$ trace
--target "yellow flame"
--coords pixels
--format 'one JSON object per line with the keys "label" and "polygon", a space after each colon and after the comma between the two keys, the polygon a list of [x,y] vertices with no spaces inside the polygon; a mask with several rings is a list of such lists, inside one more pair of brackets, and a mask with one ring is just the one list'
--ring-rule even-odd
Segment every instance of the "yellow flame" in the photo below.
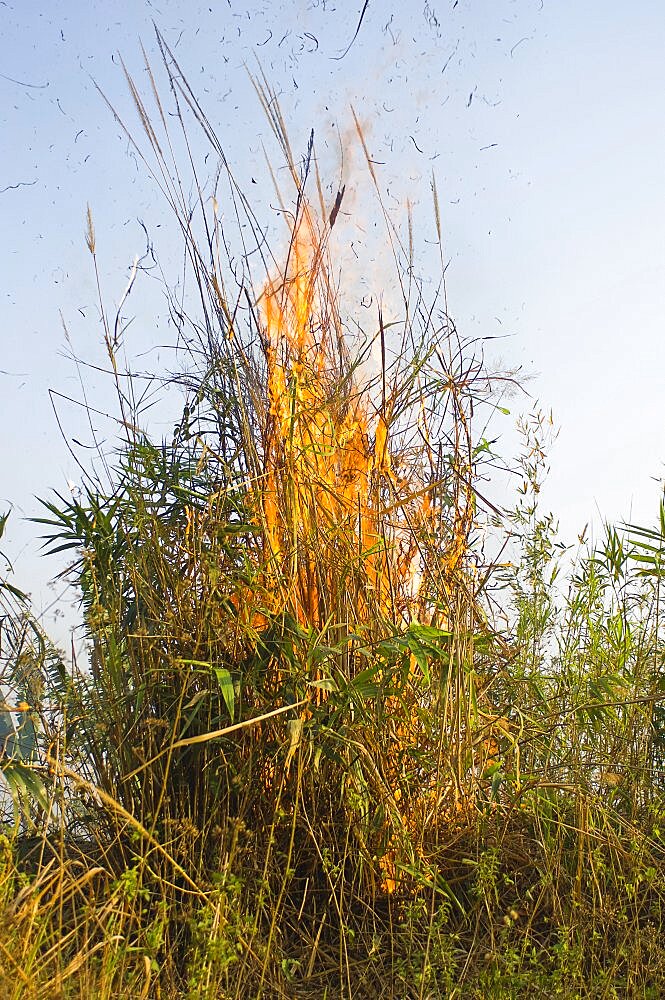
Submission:
{"label": "yellow flame", "polygon": [[263,298],[264,346],[267,372],[268,418],[264,439],[265,475],[262,503],[266,536],[273,562],[291,583],[300,618],[310,624],[320,624],[326,618],[328,598],[335,592],[334,567],[354,561],[365,584],[357,611],[370,599],[388,611],[391,574],[399,571],[396,560],[390,563],[378,511],[377,477],[384,476],[394,481],[389,452],[389,428],[382,414],[376,424],[374,447],[370,443],[370,405],[348,366],[333,294],[328,284],[322,241],[317,237],[310,213],[305,213],[294,233],[285,270],[268,284]]}

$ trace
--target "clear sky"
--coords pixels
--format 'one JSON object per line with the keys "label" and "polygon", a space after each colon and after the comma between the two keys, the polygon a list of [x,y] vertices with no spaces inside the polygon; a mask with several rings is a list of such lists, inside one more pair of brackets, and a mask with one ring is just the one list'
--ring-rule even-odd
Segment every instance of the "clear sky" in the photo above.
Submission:
{"label": "clear sky", "polygon": [[[0,5],[0,217],[2,245],[0,396],[2,411],[0,510],[16,508],[1,545],[16,559],[16,583],[31,588],[38,611],[56,596],[45,584],[56,563],[39,564],[35,528],[20,520],[39,511],[34,499],[78,477],[56,422],[48,390],[81,400],[82,386],[70,352],[91,363],[104,362],[93,275],[83,236],[86,202],[93,210],[107,302],[112,305],[122,294],[131,260],[145,248],[144,222],[167,270],[176,275],[180,249],[164,205],[94,85],[137,127],[117,53],[144,86],[140,41],[157,64],[154,21],[174,50],[256,206],[269,215],[273,196],[265,182],[262,142],[270,148],[269,130],[246,73],[260,65],[279,94],[294,149],[304,150],[313,127],[323,173],[333,191],[341,178],[348,186],[342,258],[349,263],[351,243],[369,248],[351,281],[366,281],[376,293],[389,278],[368,234],[378,223],[378,208],[363,188],[364,165],[352,133],[351,104],[359,114],[394,217],[405,217],[407,199],[415,205],[416,241],[433,239],[430,178],[435,172],[442,206],[450,311],[464,335],[506,337],[493,348],[505,362],[531,374],[527,396],[510,401],[514,415],[540,401],[561,427],[544,502],[560,516],[563,541],[572,541],[588,520],[655,520],[665,455],[663,420],[665,268],[665,10],[661,0],[586,0],[368,1],[344,0],[249,1],[119,0],[4,0]],[[146,370],[168,367],[170,334],[156,283],[146,277],[131,294],[131,353]],[[57,406],[65,431],[87,444],[91,438],[81,408],[60,398]],[[106,380],[82,369],[88,401],[102,409],[110,399]],[[58,628],[53,607],[43,619],[48,628]],[[509,418],[503,430],[512,447]]]}

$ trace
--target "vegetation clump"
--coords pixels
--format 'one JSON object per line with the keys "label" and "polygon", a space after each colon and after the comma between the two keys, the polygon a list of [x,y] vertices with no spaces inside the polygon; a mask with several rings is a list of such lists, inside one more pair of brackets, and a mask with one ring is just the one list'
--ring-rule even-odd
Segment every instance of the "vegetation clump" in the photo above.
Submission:
{"label": "vegetation clump", "polygon": [[[554,521],[539,510],[548,420],[538,413],[523,422],[522,491],[516,509],[502,514],[486,500],[483,476],[495,456],[477,421],[488,422],[513,376],[487,370],[480,345],[462,341],[439,297],[430,302],[413,276],[413,249],[389,225],[402,313],[365,331],[347,315],[334,276],[332,239],[344,191],[328,206],[311,142],[302,163],[295,162],[276,100],[264,80],[256,85],[293,183],[293,198],[280,197],[287,228],[287,251],[274,255],[173,55],[161,41],[172,101],[168,114],[152,81],[160,135],[135,84],[129,80],[148,146],[130,140],[156,174],[180,225],[198,301],[189,308],[172,292],[170,313],[187,348],[184,369],[166,380],[171,399],[178,392],[181,411],[171,440],[155,441],[121,357],[122,317],[101,317],[119,405],[117,449],[100,457],[103,474],[87,473],[80,494],[44,502],[46,549],[72,552],[71,575],[81,595],[90,664],[66,666],[30,614],[25,597],[4,582],[3,681],[8,700],[0,717],[1,766],[14,808],[0,841],[0,986],[6,998],[487,997],[659,997],[665,991],[662,631],[660,601],[665,511],[658,529],[609,530],[600,546],[581,549],[562,587]],[[170,154],[169,115],[186,131],[187,113],[201,125],[221,160],[214,193],[197,181],[192,202]],[[239,225],[235,238],[220,222],[218,202],[234,207]],[[90,214],[86,241],[96,264],[97,247]],[[374,167],[356,123],[373,182]],[[441,238],[435,187],[435,229]]]}

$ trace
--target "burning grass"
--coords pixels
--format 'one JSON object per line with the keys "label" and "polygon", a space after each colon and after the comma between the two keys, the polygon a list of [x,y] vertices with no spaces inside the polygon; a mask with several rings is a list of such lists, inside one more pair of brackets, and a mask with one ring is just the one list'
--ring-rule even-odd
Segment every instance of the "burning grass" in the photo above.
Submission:
{"label": "burning grass", "polygon": [[[493,531],[512,540],[513,562],[500,568],[484,558],[477,531],[490,520],[479,486],[487,444],[473,424],[509,377],[487,372],[479,345],[463,343],[439,301],[426,302],[416,281],[402,284],[402,314],[352,337],[331,265],[331,235],[344,195],[326,204],[311,144],[301,165],[295,163],[273,93],[256,84],[294,182],[285,253],[272,257],[206,120],[167,48],[163,48],[178,123],[192,112],[221,156],[228,203],[237,207],[239,230],[254,233],[253,272],[220,258],[228,237],[198,185],[199,236],[176,164],[167,160],[136,86],[130,84],[162,187],[180,223],[199,300],[194,317],[172,298],[172,313],[192,346],[186,371],[169,379],[169,392],[182,392],[182,411],[171,442],[152,442],[117,354],[119,320],[106,326],[106,342],[119,396],[120,436],[108,481],[89,476],[80,497],[49,501],[43,522],[51,550],[72,549],[90,645],[90,669],[65,671],[44,639],[31,647],[32,674],[44,680],[30,693],[20,679],[18,643],[5,650],[8,679],[29,705],[40,736],[2,767],[14,785],[22,827],[2,843],[0,965],[6,997],[374,997],[517,996],[528,990],[571,996],[658,996],[664,980],[660,932],[663,890],[662,795],[655,724],[660,688],[659,565],[650,576],[612,534],[605,549],[582,558],[560,611],[550,588],[555,546],[551,522],[537,511],[542,423],[525,424],[524,499]],[[411,268],[410,252],[389,229],[397,262]],[[158,120],[169,121],[154,86]],[[512,622],[500,630],[498,606]],[[90,218],[88,248],[97,252]]]}

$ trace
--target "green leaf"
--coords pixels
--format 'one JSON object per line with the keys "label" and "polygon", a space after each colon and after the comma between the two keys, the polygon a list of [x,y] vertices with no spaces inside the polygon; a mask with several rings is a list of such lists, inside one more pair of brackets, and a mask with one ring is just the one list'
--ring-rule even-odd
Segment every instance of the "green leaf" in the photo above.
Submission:
{"label": "green leaf", "polygon": [[409,641],[409,648],[421,671],[424,680],[427,685],[429,685],[431,680],[429,668],[428,658],[421,645],[416,641]]}
{"label": "green leaf", "polygon": [[20,601],[27,601],[28,599],[26,594],[17,588],[8,583],[6,580],[0,580],[0,589],[4,589],[10,593]]}
{"label": "green leaf", "polygon": [[333,692],[338,690],[336,682],[331,678],[321,678],[320,680],[308,681],[308,685],[317,689],[329,692]]}
{"label": "green leaf", "polygon": [[233,682],[230,672],[226,668],[220,667],[213,667],[225,703],[231,719],[233,722],[235,711],[235,694]]}
{"label": "green leaf", "polygon": [[436,868],[428,873],[421,868],[414,865],[398,862],[394,865],[398,871],[409,875],[416,880],[418,884],[442,895],[451,901],[459,910],[463,914],[467,913],[461,902],[447,881]]}
{"label": "green leaf", "polygon": [[32,717],[29,712],[24,712],[16,728],[18,749],[18,756],[25,761],[31,759],[36,750],[37,742],[37,735]]}
{"label": "green leaf", "polygon": [[377,673],[379,666],[376,664],[359,672],[353,679],[348,686],[349,690],[362,699],[373,698],[377,696],[379,689],[376,679]]}
{"label": "green leaf", "polygon": [[28,806],[31,800],[44,810],[48,810],[49,805],[46,787],[40,777],[29,767],[19,761],[14,760],[3,763],[0,770],[6,782],[13,801],[16,816],[22,814],[26,815]]}
{"label": "green leaf", "polygon": [[444,651],[444,645],[446,641],[450,639],[452,633],[448,630],[441,629],[431,626],[424,625],[418,622],[413,622],[409,625],[408,632],[409,634],[419,639],[422,643],[427,645],[440,654]]}
{"label": "green leaf", "polygon": [[504,780],[505,776],[501,770],[497,770],[492,777],[490,792],[490,797],[491,801],[496,801],[498,798],[500,786]]}
{"label": "green leaf", "polygon": [[17,745],[16,732],[13,718],[9,711],[0,711],[0,757],[7,759],[15,759],[18,750]]}

